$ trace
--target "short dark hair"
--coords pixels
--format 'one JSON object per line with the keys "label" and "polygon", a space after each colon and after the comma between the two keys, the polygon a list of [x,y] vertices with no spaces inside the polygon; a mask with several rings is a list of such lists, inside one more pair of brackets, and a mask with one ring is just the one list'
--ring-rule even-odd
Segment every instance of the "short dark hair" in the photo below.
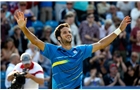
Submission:
{"label": "short dark hair", "polygon": [[58,39],[59,35],[60,37],[61,29],[65,27],[71,28],[70,27],[68,23],[64,23],[62,24],[61,24],[58,26],[56,28],[54,32],[55,32],[55,36],[58,41],[60,42]]}

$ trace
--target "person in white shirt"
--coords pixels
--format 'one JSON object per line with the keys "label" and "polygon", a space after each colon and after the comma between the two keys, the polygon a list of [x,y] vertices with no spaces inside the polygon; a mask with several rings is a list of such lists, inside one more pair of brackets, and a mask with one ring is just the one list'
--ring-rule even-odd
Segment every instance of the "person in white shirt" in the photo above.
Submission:
{"label": "person in white shirt", "polygon": [[25,84],[21,87],[24,89],[39,89],[39,83],[40,85],[44,84],[44,75],[42,67],[37,63],[32,61],[32,60],[31,56],[27,53],[23,53],[21,56],[20,61],[21,59],[21,63],[18,63],[15,67],[13,71],[9,74],[8,75],[7,79],[8,81],[12,81],[14,79],[14,75],[15,73],[19,73],[23,72],[24,69],[28,69],[28,71],[26,75],[24,75],[26,79],[25,82]]}
{"label": "person in white shirt", "polygon": [[27,53],[31,55],[32,59],[32,61],[37,62],[37,64],[40,58],[40,53],[37,47],[30,42],[28,44],[28,49],[26,49],[25,53]]}
{"label": "person in white shirt", "polygon": [[96,68],[92,68],[90,71],[90,76],[89,77],[85,77],[84,82],[84,86],[104,86],[104,82],[102,78],[102,77],[101,73],[98,78],[96,75],[97,73],[97,69]]}
{"label": "person in white shirt", "polygon": [[[12,71],[13,71],[14,68],[16,64],[18,64],[20,62],[20,58],[19,54],[15,53],[13,53],[10,57],[10,62],[7,69],[6,70],[6,76]],[[5,81],[5,85],[7,89],[8,88],[11,86],[11,82],[8,81],[6,77]]]}

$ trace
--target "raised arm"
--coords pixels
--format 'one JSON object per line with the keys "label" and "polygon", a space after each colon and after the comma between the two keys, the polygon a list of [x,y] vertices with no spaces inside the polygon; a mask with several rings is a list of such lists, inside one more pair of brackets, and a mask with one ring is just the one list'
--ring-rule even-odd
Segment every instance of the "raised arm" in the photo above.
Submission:
{"label": "raised arm", "polygon": [[26,26],[27,20],[28,19],[24,17],[24,13],[19,11],[17,11],[15,15],[14,16],[14,17],[16,20],[18,24],[18,25],[21,29],[25,35],[32,43],[33,44],[37,46],[40,50],[44,50],[45,44],[45,43],[38,39],[35,35],[30,32]]}
{"label": "raised arm", "polygon": [[119,27],[112,33],[102,39],[98,42],[93,44],[93,47],[92,52],[94,52],[98,50],[102,49],[109,45],[120,33],[125,30],[125,29],[130,22],[131,20],[129,16],[126,16],[122,21]]}

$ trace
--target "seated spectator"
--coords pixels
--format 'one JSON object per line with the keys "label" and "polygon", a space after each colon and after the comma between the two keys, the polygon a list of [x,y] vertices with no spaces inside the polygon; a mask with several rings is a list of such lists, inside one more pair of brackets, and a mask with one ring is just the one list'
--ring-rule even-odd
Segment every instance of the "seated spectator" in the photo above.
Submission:
{"label": "seated spectator", "polygon": [[140,86],[140,65],[138,65],[136,70],[135,74],[137,74],[133,84],[133,86]]}
{"label": "seated spectator", "polygon": [[132,52],[130,60],[125,63],[127,67],[132,66],[133,68],[137,68],[135,67],[139,64],[137,63],[139,56],[138,58],[138,53],[136,52]]}
{"label": "seated spectator", "polygon": [[120,74],[119,74],[117,65],[115,63],[111,63],[113,64],[110,64],[109,69],[110,73],[109,73],[103,77],[104,83],[105,81],[105,85],[110,86],[125,86],[125,84],[120,77]]}
{"label": "seated spectator", "polygon": [[123,58],[121,54],[117,51],[115,51],[113,55],[113,56],[112,60],[108,60],[107,63],[108,61],[107,65],[109,65],[111,63],[115,63],[116,64],[118,68],[117,67],[119,74],[120,72],[120,76],[123,80],[124,77],[124,74],[127,70],[127,68],[123,60]]}
{"label": "seated spectator", "polygon": [[19,7],[15,12],[15,14],[18,10],[19,11],[23,12],[25,16],[28,20],[27,21],[27,27],[28,27],[32,26],[32,22],[36,20],[36,18],[33,13],[30,9],[27,9],[27,2],[19,2]]}
{"label": "seated spectator", "polygon": [[115,5],[111,5],[109,11],[110,12],[106,14],[106,19],[112,19],[113,16],[115,16],[119,18],[121,21],[124,17],[124,15],[121,11],[117,11],[117,9]]}
{"label": "seated spectator", "polygon": [[59,15],[61,16],[59,18],[61,19],[58,21],[64,20],[65,17],[68,12],[72,12],[75,13],[75,10],[73,8],[73,2],[67,1],[66,4],[66,8],[65,8],[61,10]]}
{"label": "seated spectator", "polygon": [[7,40],[5,42],[4,46],[1,51],[2,56],[1,57],[1,62],[2,66],[3,64],[6,65],[6,68],[9,63],[10,55],[11,57],[12,53],[16,53],[19,54],[18,49],[15,47],[14,42],[12,38],[7,38]]}
{"label": "seated spectator", "polygon": [[100,53],[101,54],[97,56],[96,54],[94,57],[90,59],[89,63],[88,67],[89,65],[89,68],[95,67],[96,66],[98,72],[102,74],[103,76],[107,74],[107,69],[105,65],[106,64],[105,61],[107,60],[105,56],[107,55],[104,55],[106,54]]}
{"label": "seated spectator", "polygon": [[124,16],[130,15],[130,12],[133,7],[132,6],[132,2],[126,1],[118,1],[116,5],[119,11],[123,12]]}
{"label": "seated spectator", "polygon": [[139,63],[140,61],[140,14],[139,16],[136,21],[137,21],[136,24],[136,26],[132,29],[130,37],[130,41],[132,42],[132,51],[137,52],[139,55]]}
{"label": "seated spectator", "polygon": [[3,3],[1,6],[2,10],[4,10],[5,14],[5,18],[10,22],[8,22],[11,26],[12,24],[12,15],[10,11],[8,11],[8,4],[7,3]]}
{"label": "seated spectator", "polygon": [[135,71],[133,67],[131,66],[130,65],[127,69],[127,72],[124,74],[125,78],[124,76],[124,81],[127,87],[128,86],[132,86],[134,81],[136,77],[134,75]]}
{"label": "seated spectator", "polygon": [[87,15],[87,19],[80,24],[79,31],[80,37],[83,45],[84,44],[90,44],[98,41],[99,39],[99,33],[100,33],[98,24],[96,22],[94,19],[95,18],[93,14],[91,14],[91,13]]}
{"label": "seated spectator", "polygon": [[17,24],[16,27],[15,25],[13,29],[14,33],[11,37],[14,41],[15,46],[18,50],[20,55],[25,52],[25,51],[27,48],[28,39],[26,39],[22,32],[21,31],[21,30]]}
{"label": "seated spectator", "polygon": [[105,19],[105,16],[108,11],[109,11],[110,5],[111,4],[109,4],[105,1],[103,1],[97,4],[98,13],[101,18]]}
{"label": "seated spectator", "polygon": [[110,19],[108,19],[104,22],[106,23],[100,27],[100,39],[101,39],[113,32],[113,29],[109,29],[113,23],[114,22]]}
{"label": "seated spectator", "polygon": [[4,44],[4,43],[6,39],[8,36],[8,32],[10,29],[11,28],[9,23],[7,22],[9,22],[7,18],[6,17],[6,12],[2,9],[1,8],[0,12],[1,26],[1,35],[2,45],[2,49]]}
{"label": "seated spectator", "polygon": [[33,44],[30,42],[28,44],[28,49],[26,49],[25,53],[27,53],[31,55],[32,59],[32,61],[37,62],[38,62],[38,61],[40,58],[40,52],[39,52],[37,47]]}
{"label": "seated spectator", "polygon": [[131,29],[132,29],[136,26],[136,22],[138,18],[140,15],[140,2],[138,1],[139,2],[135,2],[135,6],[131,11],[130,15],[132,19],[131,22]]}
{"label": "seated spectator", "polygon": [[86,13],[81,16],[82,20],[82,21],[86,20],[87,16],[87,14],[94,14],[94,18],[96,22],[99,22],[99,18],[97,13],[95,12],[96,10],[95,11],[96,8],[91,4],[89,4],[87,8],[87,9]]}
{"label": "seated spectator", "polygon": [[99,78],[97,75],[97,70],[98,69],[94,68],[90,70],[90,76],[89,77],[85,77],[84,82],[84,86],[104,86],[104,82],[102,78],[102,77],[101,73]]}
{"label": "seated spectator", "polygon": [[44,26],[44,28],[40,39],[44,42],[46,42],[50,43],[55,44],[51,39],[50,36],[52,32],[52,27],[50,26]]}

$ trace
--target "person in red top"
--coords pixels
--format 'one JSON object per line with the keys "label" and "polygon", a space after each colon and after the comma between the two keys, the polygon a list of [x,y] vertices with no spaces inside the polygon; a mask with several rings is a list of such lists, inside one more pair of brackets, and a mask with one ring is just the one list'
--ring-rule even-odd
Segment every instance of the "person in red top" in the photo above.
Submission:
{"label": "person in red top", "polygon": [[137,24],[136,25],[133,29],[131,33],[130,41],[132,42],[132,51],[134,51],[138,53],[139,55],[139,59],[138,59],[140,63],[140,15],[137,20]]}

